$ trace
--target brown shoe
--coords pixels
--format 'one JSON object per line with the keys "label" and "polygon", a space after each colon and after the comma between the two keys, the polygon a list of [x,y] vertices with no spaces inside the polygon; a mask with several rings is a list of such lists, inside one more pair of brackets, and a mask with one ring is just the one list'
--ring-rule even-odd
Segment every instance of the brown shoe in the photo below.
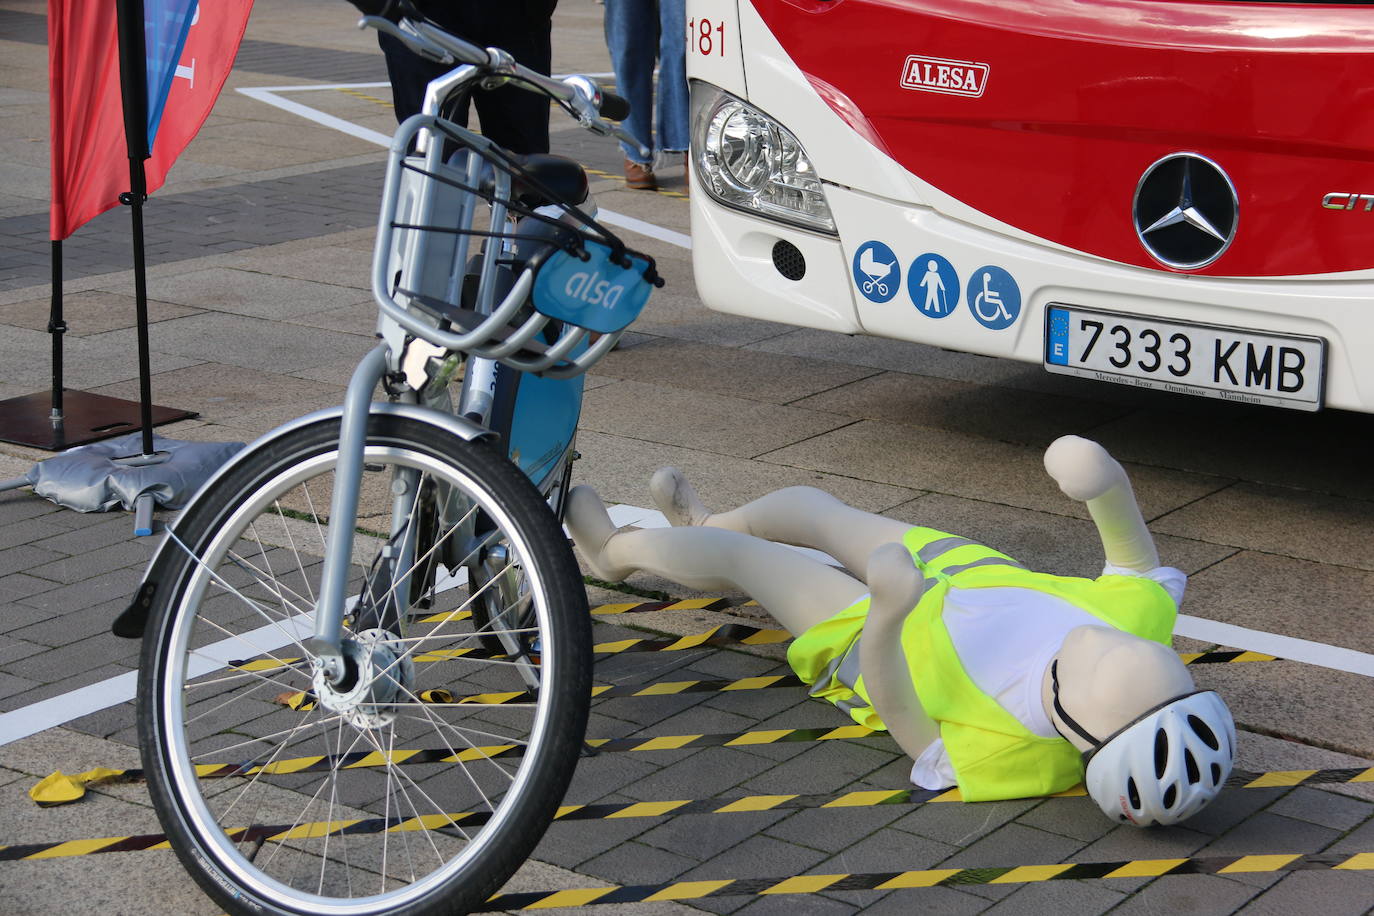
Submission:
{"label": "brown shoe", "polygon": [[690,155],[685,152],[683,156],[684,178],[684,192],[690,191],[690,180],[691,172]]}
{"label": "brown shoe", "polygon": [[650,164],[642,164],[626,159],[624,166],[627,189],[654,190],[658,187],[655,175]]}

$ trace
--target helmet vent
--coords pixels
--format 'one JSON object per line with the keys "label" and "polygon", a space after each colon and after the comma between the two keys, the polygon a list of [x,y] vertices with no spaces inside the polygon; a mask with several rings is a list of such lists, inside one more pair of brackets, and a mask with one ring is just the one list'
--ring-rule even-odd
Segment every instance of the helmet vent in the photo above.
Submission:
{"label": "helmet vent", "polygon": [[1219,785],[1222,781],[1222,774],[1221,767],[1215,762],[1210,765],[1212,781],[1213,786]]}
{"label": "helmet vent", "polygon": [[1191,751],[1185,749],[1184,755],[1188,784],[1197,784],[1200,780],[1200,771],[1196,761]]}
{"label": "helmet vent", "polygon": [[1178,795],[1178,788],[1177,784],[1170,784],[1163,794],[1162,801],[1163,805],[1166,809],[1172,807]]}
{"label": "helmet vent", "polygon": [[1133,777],[1127,779],[1127,786],[1128,800],[1132,809],[1137,810],[1141,809],[1141,802],[1137,786]]}
{"label": "helmet vent", "polygon": [[1194,715],[1188,715],[1188,722],[1193,731],[1213,750],[1219,750],[1220,746],[1220,742],[1210,727],[1201,719]]}
{"label": "helmet vent", "polygon": [[1163,729],[1158,729],[1155,736],[1154,749],[1154,762],[1155,776],[1159,779],[1163,778],[1167,767],[1169,747],[1168,737]]}

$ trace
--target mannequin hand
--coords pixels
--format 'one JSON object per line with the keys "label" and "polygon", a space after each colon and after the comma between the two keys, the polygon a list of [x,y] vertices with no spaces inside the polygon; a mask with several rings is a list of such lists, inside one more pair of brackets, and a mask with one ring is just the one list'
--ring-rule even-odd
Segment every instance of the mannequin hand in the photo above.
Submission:
{"label": "mannequin hand", "polygon": [[1115,486],[1128,484],[1124,469],[1098,443],[1076,436],[1062,436],[1051,444],[1044,455],[1044,464],[1047,471],[1067,496],[1078,501],[1085,502],[1104,495]]}
{"label": "mannequin hand", "polygon": [[1159,557],[1152,538],[1141,513],[1124,469],[1098,443],[1076,436],[1066,436],[1058,439],[1047,449],[1044,459],[1046,469],[1067,496],[1085,503],[1097,527],[1108,563],[1114,566],[1144,573],[1159,566]]}

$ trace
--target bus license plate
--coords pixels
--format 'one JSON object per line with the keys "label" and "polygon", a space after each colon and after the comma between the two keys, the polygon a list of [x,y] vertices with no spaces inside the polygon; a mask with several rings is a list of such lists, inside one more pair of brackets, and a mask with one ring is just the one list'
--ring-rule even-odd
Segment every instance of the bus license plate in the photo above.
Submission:
{"label": "bus license plate", "polygon": [[1322,338],[1288,335],[1219,326],[1172,321],[1081,308],[1052,302],[1046,310],[1044,366],[1048,371],[1188,394],[1311,411],[1322,408],[1326,341]]}

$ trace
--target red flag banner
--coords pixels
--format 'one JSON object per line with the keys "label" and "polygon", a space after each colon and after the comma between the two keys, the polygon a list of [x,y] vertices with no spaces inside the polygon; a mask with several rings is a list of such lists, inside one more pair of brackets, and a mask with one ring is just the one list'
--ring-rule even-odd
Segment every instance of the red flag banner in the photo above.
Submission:
{"label": "red flag banner", "polygon": [[[84,0],[50,0],[48,11],[52,202],[50,210],[50,235],[55,241],[64,239],[86,222],[117,204],[119,194],[129,190],[129,163],[122,116],[115,3],[91,3]],[[146,188],[149,193],[162,186],[169,169],[206,120],[228,76],[251,10],[251,0],[216,0],[196,11],[164,106],[146,170]]]}

